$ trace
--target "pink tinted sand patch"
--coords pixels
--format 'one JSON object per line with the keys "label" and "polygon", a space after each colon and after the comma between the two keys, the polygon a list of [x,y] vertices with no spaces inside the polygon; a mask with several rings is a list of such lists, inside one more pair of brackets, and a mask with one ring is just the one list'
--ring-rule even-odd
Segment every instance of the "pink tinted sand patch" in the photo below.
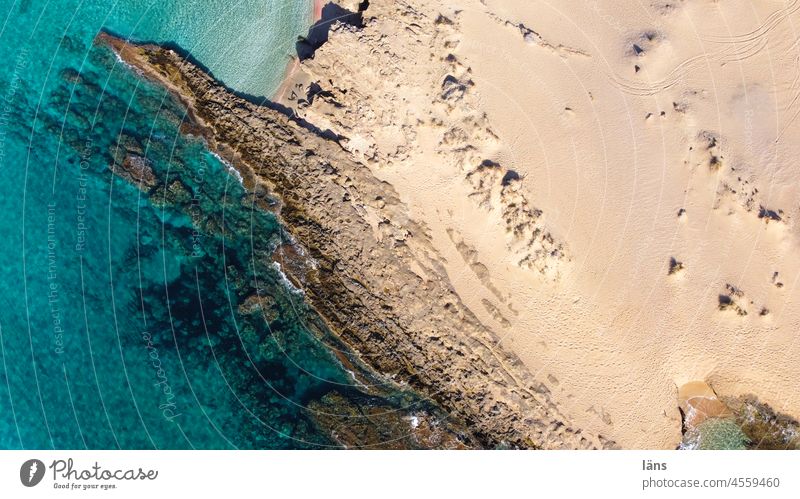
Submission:
{"label": "pink tinted sand patch", "polygon": [[319,21],[322,17],[322,10],[327,0],[314,0],[313,18],[312,21],[315,22]]}

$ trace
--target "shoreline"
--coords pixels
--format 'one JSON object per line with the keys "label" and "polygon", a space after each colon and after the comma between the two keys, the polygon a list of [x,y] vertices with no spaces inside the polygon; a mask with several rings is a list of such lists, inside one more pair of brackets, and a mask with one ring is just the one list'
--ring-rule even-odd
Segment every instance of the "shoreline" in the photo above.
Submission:
{"label": "shoreline", "polygon": [[[286,100],[286,94],[293,82],[293,78],[296,74],[300,66],[300,62],[296,54],[290,56],[291,58],[284,69],[283,76],[280,84],[271,97],[271,100],[275,102],[282,102]],[[328,0],[312,0],[311,4],[309,29],[322,18],[322,9]]]}
{"label": "shoreline", "polygon": [[[219,90],[192,67],[181,73],[169,62],[155,78],[174,87],[209,124],[210,145],[248,156],[244,163],[267,170],[243,174],[252,186],[265,181],[284,201],[280,217],[321,268],[297,277],[330,327],[378,370],[426,391],[477,429],[485,443],[508,442],[520,447],[576,447],[675,448],[683,435],[677,388],[692,380],[705,382],[723,399],[753,393],[780,413],[800,415],[800,402],[791,385],[800,375],[794,331],[800,317],[796,285],[800,191],[793,180],[799,175],[800,128],[776,125],[794,120],[792,92],[774,93],[774,110],[763,69],[771,61],[754,49],[740,78],[724,44],[731,33],[757,32],[762,43],[788,39],[786,22],[760,32],[756,18],[737,16],[739,6],[684,2],[665,10],[599,1],[598,6],[623,12],[630,31],[596,21],[596,10],[577,0],[568,9],[577,29],[564,30],[561,17],[525,0],[435,2],[372,0],[359,23],[338,26],[312,57],[292,66],[276,105],[286,114],[250,107],[219,109],[190,93]],[[679,18],[694,19],[710,34],[708,48],[688,37]],[[144,66],[159,70],[158,48],[146,48]],[[701,71],[698,53],[717,63],[713,72]],[[738,19],[727,34],[719,31],[720,17]],[[303,99],[301,120],[288,118],[298,99]],[[775,8],[760,5],[761,18],[775,17]],[[272,166],[276,161],[294,172],[293,180]],[[775,77],[794,88],[787,69]],[[635,32],[657,20],[660,30]],[[795,67],[784,53],[782,68]]]}
{"label": "shoreline", "polygon": [[[546,389],[530,378],[517,359],[491,347],[499,340],[481,325],[453,292],[446,278],[420,279],[418,272],[436,276],[438,262],[419,259],[412,247],[429,245],[422,229],[407,221],[403,229],[391,222],[374,234],[367,212],[379,212],[387,220],[408,220],[408,215],[396,195],[337,144],[274,110],[254,105],[230,93],[201,70],[171,51],[154,45],[134,45],[104,33],[97,40],[113,49],[146,78],[164,86],[182,102],[211,150],[221,155],[239,169],[248,189],[263,188],[280,199],[276,216],[317,265],[294,278],[303,285],[309,302],[331,331],[380,374],[426,395],[471,431],[467,440],[482,448],[590,448],[613,447],[612,441],[573,428],[556,407]],[[405,292],[386,294],[387,286],[403,288]]]}
{"label": "shoreline", "polygon": [[318,21],[322,18],[322,11],[324,6],[328,0],[313,0],[312,24]]}
{"label": "shoreline", "polygon": [[[800,374],[795,328],[800,318],[800,288],[792,284],[799,273],[800,191],[797,186],[800,127],[775,127],[795,118],[793,97],[773,90],[764,75],[770,61],[763,52],[748,52],[747,64],[730,64],[723,41],[706,46],[694,42],[678,19],[692,19],[719,40],[758,29],[757,19],[740,17],[739,7],[729,3],[717,10],[702,2],[682,2],[667,10],[603,0],[597,5],[624,13],[626,31],[597,21],[596,11],[583,2],[566,0],[574,29],[565,29],[562,15],[525,0],[392,3],[378,0],[369,3],[364,28],[338,30],[300,69],[321,87],[320,97],[303,107],[303,118],[344,137],[341,145],[395,192],[431,238],[433,248],[416,251],[437,256],[442,265],[438,275],[448,276],[454,292],[480,323],[503,340],[497,347],[517,356],[577,428],[610,439],[623,448],[675,448],[683,434],[676,388],[690,381],[706,381],[722,398],[755,394],[778,412],[800,417],[800,398],[791,387]],[[760,43],[777,43],[792,36],[786,22],[759,34]],[[762,18],[777,15],[776,7],[764,3],[757,7]],[[714,60],[714,72],[681,61]],[[785,86],[795,80],[788,69],[775,74]],[[726,17],[741,19],[722,33],[719,22]],[[767,95],[775,95],[783,110],[774,109]],[[795,67],[788,55],[782,56],[783,68]]]}

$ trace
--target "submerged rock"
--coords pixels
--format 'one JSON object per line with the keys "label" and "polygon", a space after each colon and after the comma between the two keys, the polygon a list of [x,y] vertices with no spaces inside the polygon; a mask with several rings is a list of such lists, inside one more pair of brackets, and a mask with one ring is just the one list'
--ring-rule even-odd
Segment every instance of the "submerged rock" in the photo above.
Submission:
{"label": "submerged rock", "polygon": [[152,167],[151,162],[145,157],[134,154],[127,154],[122,162],[114,165],[111,170],[118,176],[132,183],[142,190],[149,190],[157,185],[157,179]]}
{"label": "submerged rock", "polygon": [[315,420],[321,430],[329,432],[332,438],[346,448],[399,449],[464,449],[474,445],[466,434],[455,431],[439,416],[435,415],[423,410],[402,409],[388,405],[377,404],[372,399],[354,400],[336,392],[331,392],[320,399],[311,403],[309,409],[316,413]]}

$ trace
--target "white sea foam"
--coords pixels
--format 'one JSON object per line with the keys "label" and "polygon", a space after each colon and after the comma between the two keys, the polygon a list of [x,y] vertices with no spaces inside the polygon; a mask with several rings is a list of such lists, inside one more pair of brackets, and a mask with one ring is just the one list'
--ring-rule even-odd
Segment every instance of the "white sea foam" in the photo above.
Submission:
{"label": "white sea foam", "polygon": [[296,287],[287,276],[283,271],[281,265],[277,262],[272,261],[272,266],[277,272],[281,278],[281,282],[292,292],[300,295],[304,295],[304,291],[301,289]]}
{"label": "white sea foam", "polygon": [[225,165],[228,171],[238,179],[239,183],[243,186],[243,178],[240,173],[233,165],[223,158],[218,154],[212,151],[210,151],[211,154],[224,165]]}
{"label": "white sea foam", "polygon": [[139,68],[135,66],[130,64],[122,58],[120,54],[116,50],[112,50],[112,52],[117,61],[124,66],[129,70],[135,73],[140,76],[144,76],[144,72]]}
{"label": "white sea foam", "polygon": [[319,263],[312,257],[311,257],[303,246],[297,242],[293,235],[285,231],[281,231],[281,239],[283,243],[287,243],[304,259],[305,263],[313,269],[317,269],[319,267]]}

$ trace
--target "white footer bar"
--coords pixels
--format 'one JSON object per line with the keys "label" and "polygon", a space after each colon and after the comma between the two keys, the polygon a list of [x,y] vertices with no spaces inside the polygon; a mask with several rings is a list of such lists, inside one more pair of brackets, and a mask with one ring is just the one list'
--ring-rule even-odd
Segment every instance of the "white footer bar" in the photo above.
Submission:
{"label": "white footer bar", "polygon": [[245,497],[304,497],[334,498],[415,497],[472,498],[541,497],[547,493],[559,498],[572,493],[606,497],[684,497],[800,497],[800,453],[788,451],[735,452],[713,451],[608,451],[604,452],[540,451],[204,451],[0,451],[0,498],[73,497],[168,497],[172,494],[194,494],[204,498],[240,493]]}

